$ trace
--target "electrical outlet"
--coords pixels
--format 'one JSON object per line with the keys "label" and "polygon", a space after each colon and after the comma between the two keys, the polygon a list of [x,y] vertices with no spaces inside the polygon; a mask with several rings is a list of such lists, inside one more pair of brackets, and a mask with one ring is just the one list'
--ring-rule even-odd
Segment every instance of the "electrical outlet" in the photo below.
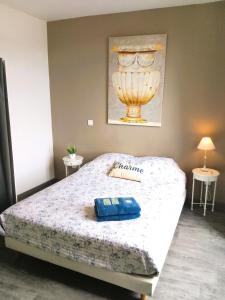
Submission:
{"label": "electrical outlet", "polygon": [[93,120],[88,120],[87,122],[88,126],[93,127],[94,123]]}

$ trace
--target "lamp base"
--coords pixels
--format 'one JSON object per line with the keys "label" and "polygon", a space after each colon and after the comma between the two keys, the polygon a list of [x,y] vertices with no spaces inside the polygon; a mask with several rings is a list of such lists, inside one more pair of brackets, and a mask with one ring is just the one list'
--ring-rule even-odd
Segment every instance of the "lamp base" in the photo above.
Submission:
{"label": "lamp base", "polygon": [[204,167],[200,169],[202,172],[208,172],[208,168]]}
{"label": "lamp base", "polygon": [[204,152],[204,159],[203,170],[207,169],[206,166],[207,158],[206,149]]}

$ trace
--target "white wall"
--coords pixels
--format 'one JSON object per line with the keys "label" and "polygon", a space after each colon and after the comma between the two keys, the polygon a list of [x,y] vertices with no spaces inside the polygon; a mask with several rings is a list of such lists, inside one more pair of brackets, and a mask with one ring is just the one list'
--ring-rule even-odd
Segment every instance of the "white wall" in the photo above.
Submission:
{"label": "white wall", "polygon": [[0,4],[0,57],[4,59],[6,63],[6,70],[8,90],[9,105],[13,153],[15,175],[17,195],[47,181],[54,177],[53,158],[53,149],[50,100],[48,63],[47,44],[47,27],[46,22],[38,19],[19,11],[12,9]]}

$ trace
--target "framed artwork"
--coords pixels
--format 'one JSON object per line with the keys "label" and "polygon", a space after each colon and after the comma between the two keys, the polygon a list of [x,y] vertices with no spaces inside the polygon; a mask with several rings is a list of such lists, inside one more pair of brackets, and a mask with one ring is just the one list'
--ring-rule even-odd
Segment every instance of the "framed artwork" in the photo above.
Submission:
{"label": "framed artwork", "polygon": [[159,34],[155,35],[147,35],[120,37],[109,37],[109,53],[108,104],[108,124],[152,126],[161,126],[161,122],[163,94],[165,66],[166,48],[166,34]]}

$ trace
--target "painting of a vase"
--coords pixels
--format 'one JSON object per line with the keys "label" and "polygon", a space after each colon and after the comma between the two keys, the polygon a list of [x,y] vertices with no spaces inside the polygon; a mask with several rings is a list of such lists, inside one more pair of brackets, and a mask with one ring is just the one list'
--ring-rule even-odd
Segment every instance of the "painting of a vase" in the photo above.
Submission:
{"label": "painting of a vase", "polygon": [[114,37],[109,39],[109,78],[108,101],[108,124],[114,124],[136,125],[153,126],[161,126],[161,120],[163,91],[166,45],[166,35],[159,35],[138,36],[124,37]]}

